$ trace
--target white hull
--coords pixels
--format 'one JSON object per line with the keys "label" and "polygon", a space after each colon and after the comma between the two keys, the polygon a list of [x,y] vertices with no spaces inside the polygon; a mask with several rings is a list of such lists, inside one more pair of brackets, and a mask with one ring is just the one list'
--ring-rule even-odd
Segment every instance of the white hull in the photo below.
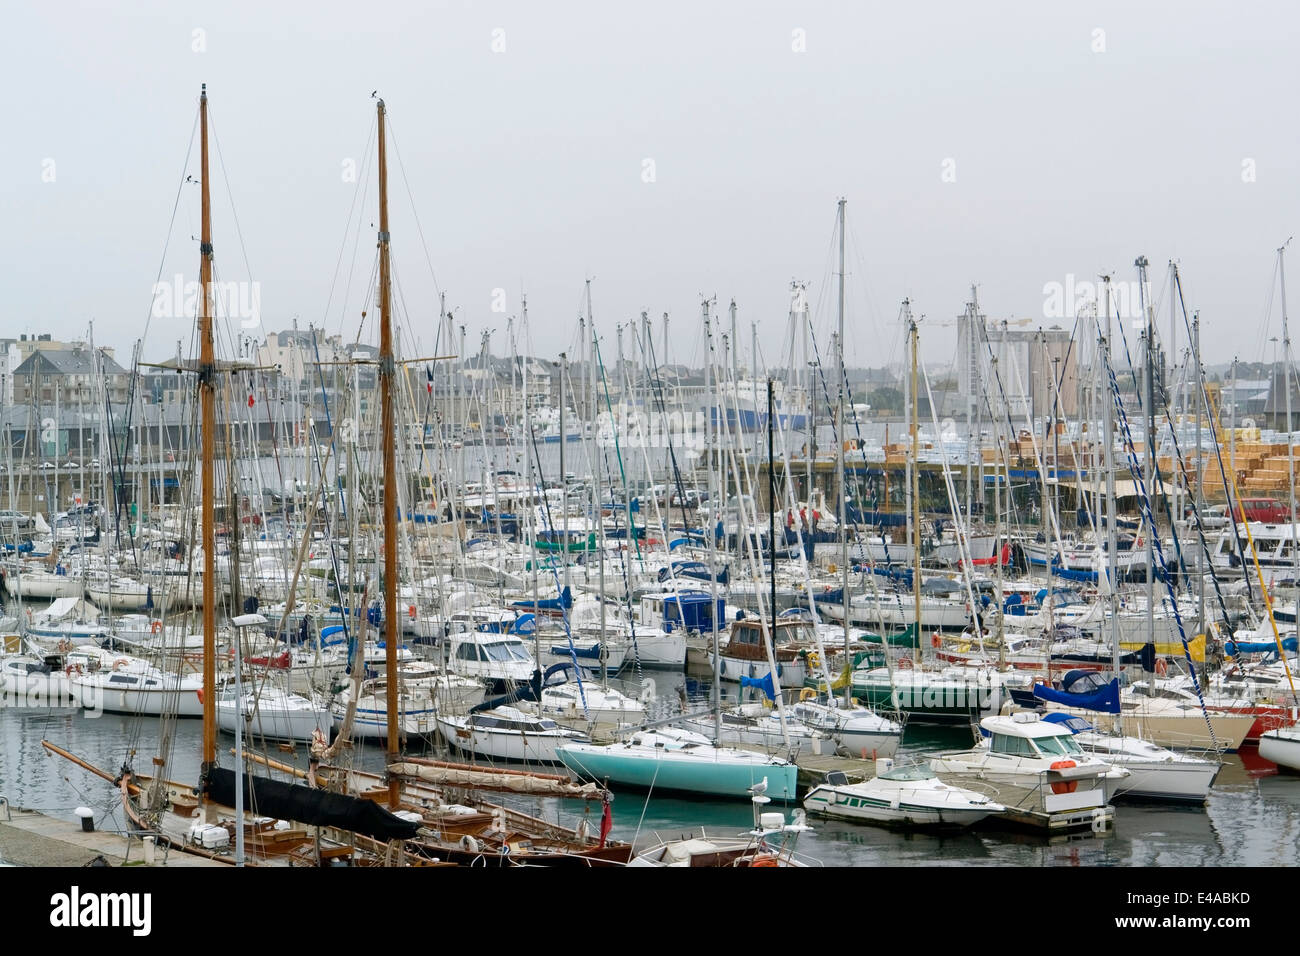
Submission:
{"label": "white hull", "polygon": [[578,741],[581,737],[565,732],[523,732],[516,730],[498,730],[470,727],[464,719],[439,717],[437,721],[438,727],[447,742],[458,749],[494,759],[524,762],[560,763],[556,749]]}
{"label": "white hull", "polygon": [[1259,746],[1259,755],[1283,768],[1300,772],[1300,732],[1293,728],[1283,728],[1264,732],[1260,737]]}

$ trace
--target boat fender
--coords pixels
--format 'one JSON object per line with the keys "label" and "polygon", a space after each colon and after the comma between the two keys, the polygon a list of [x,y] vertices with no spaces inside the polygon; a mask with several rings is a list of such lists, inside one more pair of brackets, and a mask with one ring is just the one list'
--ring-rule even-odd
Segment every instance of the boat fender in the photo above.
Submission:
{"label": "boat fender", "polygon": [[480,853],[480,846],[478,842],[473,836],[466,834],[461,837],[459,844],[461,849],[471,853]]}
{"label": "boat fender", "polygon": [[[1051,788],[1054,794],[1066,794],[1075,792],[1078,785],[1078,780],[1052,782]],[[1076,762],[1072,760],[1063,760],[1054,762],[1050,766],[1050,770],[1058,770],[1071,769],[1077,766]]]}

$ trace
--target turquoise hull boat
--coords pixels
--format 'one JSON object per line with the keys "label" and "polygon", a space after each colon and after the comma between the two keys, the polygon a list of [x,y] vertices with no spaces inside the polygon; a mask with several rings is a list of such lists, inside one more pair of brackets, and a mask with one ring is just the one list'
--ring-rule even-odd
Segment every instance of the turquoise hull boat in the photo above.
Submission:
{"label": "turquoise hull boat", "polygon": [[617,785],[722,797],[749,797],[754,787],[766,780],[766,795],[773,800],[795,800],[798,769],[793,763],[757,752],[715,747],[699,734],[668,729],[658,732],[642,732],[626,742],[605,746],[578,744],[558,748],[557,756],[569,770],[584,777]]}

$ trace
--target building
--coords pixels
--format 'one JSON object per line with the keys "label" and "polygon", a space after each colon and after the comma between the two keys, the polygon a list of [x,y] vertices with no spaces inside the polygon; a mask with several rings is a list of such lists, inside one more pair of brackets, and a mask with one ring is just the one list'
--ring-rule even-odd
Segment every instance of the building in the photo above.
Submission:
{"label": "building", "polygon": [[[42,341],[42,347],[30,350],[28,356],[13,372],[13,405],[34,406],[52,411],[56,408],[69,410],[100,407],[106,401],[111,405],[124,405],[128,399],[130,375],[103,349],[92,350],[83,343],[62,344]],[[18,346],[21,352],[24,343],[20,340]]]}

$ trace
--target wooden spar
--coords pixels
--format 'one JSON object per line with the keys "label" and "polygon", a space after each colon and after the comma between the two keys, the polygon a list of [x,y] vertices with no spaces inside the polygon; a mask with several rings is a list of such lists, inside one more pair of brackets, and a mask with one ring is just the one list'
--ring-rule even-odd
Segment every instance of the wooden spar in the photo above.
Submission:
{"label": "wooden spar", "polygon": [[[213,258],[209,178],[207,97],[204,83],[200,101],[201,152],[201,214],[200,277],[201,293],[198,327],[200,350],[198,388],[201,407],[201,452],[203,587],[203,739],[200,779],[204,781],[216,764],[215,581],[214,449],[216,433],[215,414],[215,354],[211,305],[212,264]],[[205,800],[205,813],[211,817],[215,808]]]}
{"label": "wooden spar", "polygon": [[569,782],[573,779],[567,775],[552,774],[503,768],[443,761],[408,756],[403,758],[403,762],[444,769],[485,771],[497,775],[516,776],[562,782]]}
{"label": "wooden spar", "polygon": [[[246,750],[243,755],[248,760],[262,764],[270,769],[289,774],[299,779],[308,779],[308,773],[298,768],[273,759],[265,755]],[[234,750],[230,749],[229,753],[234,754]]]}
{"label": "wooden spar", "polygon": [[[378,369],[381,388],[383,474],[384,556],[384,596],[387,733],[387,764],[396,762],[400,749],[397,650],[399,642],[397,604],[397,531],[398,481],[396,464],[393,380],[395,368],[391,308],[391,293],[384,100],[380,99],[377,105],[378,174],[380,211],[379,232],[379,265],[381,337]],[[389,779],[389,802],[392,809],[400,807],[400,782],[395,776]]]}
{"label": "wooden spar", "polygon": [[[111,783],[117,783],[114,775],[91,764],[47,740],[42,740],[41,744],[47,750],[70,761],[85,770]],[[130,789],[133,794],[138,794],[141,788],[134,784],[129,784]]]}

